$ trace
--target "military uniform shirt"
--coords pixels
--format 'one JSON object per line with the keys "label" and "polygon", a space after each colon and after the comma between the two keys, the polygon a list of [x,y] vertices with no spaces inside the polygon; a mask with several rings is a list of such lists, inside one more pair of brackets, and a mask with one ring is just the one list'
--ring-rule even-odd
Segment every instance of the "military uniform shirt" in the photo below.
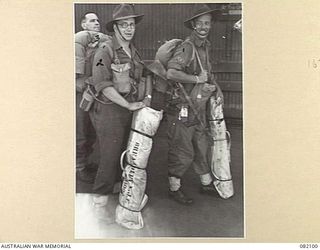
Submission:
{"label": "military uniform shirt", "polygon": [[144,67],[141,58],[136,49],[132,44],[130,44],[131,54],[131,59],[123,49],[121,45],[118,43],[117,39],[114,35],[111,40],[101,44],[97,50],[94,56],[92,71],[92,83],[94,86],[97,92],[103,91],[102,90],[107,87],[114,86],[112,79],[112,73],[111,64],[114,63],[114,51],[116,51],[119,60],[121,64],[130,63],[131,68],[129,74],[130,78],[134,79],[138,83],[140,81]]}
{"label": "military uniform shirt", "polygon": [[[184,72],[188,74],[195,75],[199,75],[200,71],[200,67],[195,55],[193,56],[193,46],[187,42],[183,42],[176,50],[173,56],[168,63],[168,69],[173,69]],[[193,33],[186,39],[191,41],[194,45],[198,52],[203,69],[209,72],[211,71],[211,66],[209,60],[209,55],[207,55],[207,51],[209,51],[210,43],[207,39],[203,40],[200,39]],[[181,82],[184,85],[187,92],[191,91],[194,85],[192,82],[188,84]]]}

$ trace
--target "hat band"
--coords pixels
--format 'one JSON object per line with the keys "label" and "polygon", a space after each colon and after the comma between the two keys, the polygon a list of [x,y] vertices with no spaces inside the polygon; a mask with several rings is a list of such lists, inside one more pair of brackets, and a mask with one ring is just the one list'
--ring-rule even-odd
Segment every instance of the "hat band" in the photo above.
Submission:
{"label": "hat band", "polygon": [[121,17],[117,18],[111,21],[113,22],[122,20],[132,18],[136,18],[142,16],[140,15],[128,15],[130,16]]}

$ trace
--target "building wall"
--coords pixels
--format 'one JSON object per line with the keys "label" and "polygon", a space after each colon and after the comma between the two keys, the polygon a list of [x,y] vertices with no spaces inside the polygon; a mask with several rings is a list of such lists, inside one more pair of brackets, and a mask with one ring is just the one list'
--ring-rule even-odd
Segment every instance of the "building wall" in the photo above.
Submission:
{"label": "building wall", "polygon": [[[235,22],[241,18],[241,4],[207,4],[212,8],[224,9],[224,14],[213,26],[209,38],[212,44],[211,59],[218,81],[224,92],[225,96],[225,113],[226,117],[237,118],[242,118],[242,52],[241,33],[232,29]],[[185,20],[193,15],[193,4],[135,4],[135,8],[137,13],[145,15],[142,21],[137,25],[136,34],[134,42],[137,48],[140,52],[144,60],[153,60],[157,49],[167,40],[174,38],[184,38],[189,35],[190,31],[182,25]],[[112,11],[115,6],[114,4],[75,4],[75,33],[81,30],[80,22],[81,16],[88,12],[95,12],[99,17],[103,33],[106,33],[105,24],[112,18]]]}

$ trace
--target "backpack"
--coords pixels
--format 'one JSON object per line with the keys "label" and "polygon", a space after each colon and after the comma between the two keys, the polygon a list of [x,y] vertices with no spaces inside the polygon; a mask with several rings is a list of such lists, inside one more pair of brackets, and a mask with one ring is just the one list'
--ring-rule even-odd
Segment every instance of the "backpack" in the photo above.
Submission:
{"label": "backpack", "polygon": [[181,39],[172,39],[168,41],[167,41],[162,45],[161,45],[157,51],[155,56],[155,60],[159,60],[166,69],[167,69],[167,65],[169,61],[172,57],[177,47],[182,44],[183,40]]}
{"label": "backpack", "polygon": [[[152,106],[159,110],[161,109],[166,111],[169,103],[171,103],[180,99],[178,92],[179,92],[179,87],[174,83],[169,80],[165,80],[161,77],[156,77],[154,83],[153,87],[155,91],[153,94]],[[184,42],[189,40],[176,39],[172,39],[167,41],[159,47],[156,53],[155,57],[155,61],[159,61],[163,66],[166,71],[167,69],[168,63],[173,56],[177,48]],[[158,76],[160,76],[155,72],[153,73]]]}
{"label": "backpack", "polygon": [[[173,56],[177,48],[184,42],[189,42],[193,46],[192,42],[187,39],[188,40],[176,39],[172,39],[168,41],[167,41],[159,47],[157,51],[155,56],[155,60],[159,60],[166,70],[167,70],[168,63]],[[168,81],[166,81],[159,79],[155,84],[155,89],[160,92],[162,93],[166,93],[167,91],[169,86]],[[195,51],[193,53],[191,61],[193,60]]]}
{"label": "backpack", "polygon": [[[155,60],[159,60],[163,65],[166,69],[169,61],[173,56],[176,49],[179,46],[184,42],[186,42],[192,45],[193,49],[194,47],[194,46],[192,42],[188,39],[184,40],[180,39],[172,39],[168,41],[167,41],[162,45],[161,45],[157,51],[155,56]],[[195,55],[195,51],[193,51],[191,61],[193,60]]]}

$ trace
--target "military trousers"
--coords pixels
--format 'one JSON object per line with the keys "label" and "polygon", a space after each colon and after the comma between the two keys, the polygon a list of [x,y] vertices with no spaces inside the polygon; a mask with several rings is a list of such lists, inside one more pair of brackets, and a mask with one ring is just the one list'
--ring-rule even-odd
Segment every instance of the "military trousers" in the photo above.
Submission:
{"label": "military trousers", "polygon": [[100,157],[99,165],[93,188],[93,192],[97,194],[106,195],[112,193],[114,185],[120,178],[121,174],[120,159],[121,154],[126,148],[131,126],[132,112],[116,104],[102,104],[96,101],[90,111],[90,117],[96,130],[99,145]]}
{"label": "military trousers", "polygon": [[96,133],[94,128],[90,119],[89,113],[84,111],[79,107],[82,97],[82,92],[76,92],[76,168],[80,170],[85,168],[88,164],[88,159],[90,155],[93,151],[93,147],[96,140]]}
{"label": "military trousers", "polygon": [[185,172],[192,166],[197,174],[201,175],[206,174],[211,172],[208,162],[208,156],[209,142],[208,137],[204,129],[200,124],[195,125],[188,127],[183,124],[179,119],[178,121],[177,115],[168,114],[168,143],[169,147],[168,154],[168,175],[173,176],[181,179]]}

